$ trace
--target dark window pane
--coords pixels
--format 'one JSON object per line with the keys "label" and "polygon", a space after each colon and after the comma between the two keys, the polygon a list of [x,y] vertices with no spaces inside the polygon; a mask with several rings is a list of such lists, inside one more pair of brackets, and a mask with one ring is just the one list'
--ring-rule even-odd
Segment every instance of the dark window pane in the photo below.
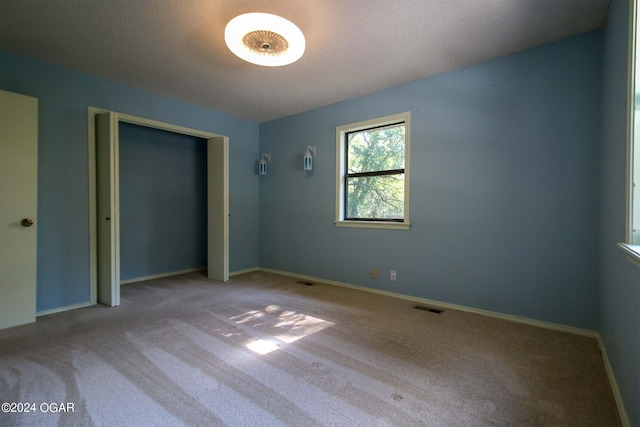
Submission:
{"label": "dark window pane", "polygon": [[367,219],[400,220],[404,219],[404,174],[378,176],[347,178],[347,206],[346,219]]}

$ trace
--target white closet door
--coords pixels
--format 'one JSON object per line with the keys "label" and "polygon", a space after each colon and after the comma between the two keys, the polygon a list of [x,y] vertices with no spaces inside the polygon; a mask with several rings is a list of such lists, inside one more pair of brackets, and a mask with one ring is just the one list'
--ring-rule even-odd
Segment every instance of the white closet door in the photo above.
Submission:
{"label": "white closet door", "polygon": [[118,153],[118,121],[117,116],[113,111],[96,116],[96,162],[97,194],[97,232],[98,236],[97,257],[98,302],[108,306],[120,306],[119,238],[119,208]]}
{"label": "white closet door", "polygon": [[228,246],[229,234],[229,207],[228,203],[229,197],[228,168],[228,137],[216,137],[207,141],[208,197],[208,262],[207,277],[224,282],[229,280]]}

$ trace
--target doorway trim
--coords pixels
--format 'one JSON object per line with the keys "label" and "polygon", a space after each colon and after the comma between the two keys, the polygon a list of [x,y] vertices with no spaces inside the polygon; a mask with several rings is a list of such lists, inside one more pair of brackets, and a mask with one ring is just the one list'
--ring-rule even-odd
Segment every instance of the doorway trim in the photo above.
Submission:
{"label": "doorway trim", "polygon": [[[182,134],[210,140],[216,138],[224,139],[224,147],[228,147],[228,137],[223,135],[213,133],[159,121],[131,115],[97,107],[89,106],[87,110],[88,130],[88,137],[89,213],[89,247],[90,303],[96,305],[98,284],[97,271],[97,184],[96,167],[96,134],[95,119],[97,115],[110,112],[115,115],[117,123],[123,122]],[[224,177],[223,191],[216,192],[216,204],[209,200],[207,207],[208,217],[213,217],[222,223],[224,246],[223,252],[224,264],[224,281],[228,281],[229,269],[228,265],[229,259],[228,218],[229,208],[228,182],[229,178],[228,167],[229,162],[228,149],[223,150]],[[212,206],[217,209],[213,212],[209,212]],[[115,237],[118,241],[120,237],[117,232]],[[210,245],[208,241],[207,246],[210,253]],[[116,213],[119,217],[119,206]]]}

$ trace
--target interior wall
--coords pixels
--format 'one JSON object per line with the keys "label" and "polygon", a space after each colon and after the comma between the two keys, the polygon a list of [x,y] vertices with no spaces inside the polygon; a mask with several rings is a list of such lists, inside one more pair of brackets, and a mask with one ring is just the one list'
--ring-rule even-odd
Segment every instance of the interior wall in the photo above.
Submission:
{"label": "interior wall", "polygon": [[[595,31],[552,44],[260,125],[261,151],[271,153],[268,175],[260,178],[260,266],[378,289],[589,329],[597,329],[597,206],[602,32]],[[336,126],[405,111],[411,111],[411,229],[407,231],[341,228],[334,226]],[[304,146],[318,146],[312,173],[303,172]],[[390,269],[397,270],[397,282],[389,281]],[[370,278],[370,268],[378,268],[378,279]]]}
{"label": "interior wall", "polygon": [[207,262],[207,143],[205,139],[127,123],[119,123],[120,243],[120,279],[125,280],[197,268],[206,268]]}
{"label": "interior wall", "polygon": [[92,106],[228,136],[229,140],[230,184],[230,271],[254,268],[258,263],[258,225],[259,181],[254,167],[259,147],[259,124],[205,108],[42,62],[5,51],[0,50],[0,88],[6,90],[39,98],[38,226],[37,311],[43,311],[89,302],[89,184],[87,107]]}
{"label": "interior wall", "polygon": [[625,240],[627,140],[627,97],[629,6],[628,1],[616,0],[610,3],[604,34],[602,101],[602,135],[600,173],[600,244],[599,248],[600,278],[599,300],[600,332],[622,396],[631,425],[640,427],[640,269],[627,260],[625,254],[615,245]]}

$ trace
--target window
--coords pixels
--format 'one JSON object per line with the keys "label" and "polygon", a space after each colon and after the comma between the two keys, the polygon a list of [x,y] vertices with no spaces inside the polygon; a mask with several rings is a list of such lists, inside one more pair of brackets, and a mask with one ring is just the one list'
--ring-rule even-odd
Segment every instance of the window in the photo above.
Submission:
{"label": "window", "polygon": [[336,181],[336,225],[350,227],[409,229],[409,113],[407,112],[361,122],[336,127],[337,172]]}
{"label": "window", "polygon": [[630,45],[633,53],[631,62],[630,75],[632,83],[631,87],[633,88],[632,95],[633,116],[630,125],[630,136],[628,152],[629,158],[629,206],[628,243],[635,245],[640,245],[640,76],[637,75],[640,71],[639,56],[637,51],[638,47],[638,37],[639,37],[637,25],[638,17],[637,1],[633,1],[631,5],[632,9],[632,35],[630,41]]}
{"label": "window", "polygon": [[628,157],[627,224],[627,234],[625,243],[620,244],[621,248],[627,252],[632,260],[640,265],[640,56],[637,49],[640,44],[640,35],[638,31],[638,14],[637,1],[630,1],[631,28],[629,41],[630,51],[629,69],[630,89],[629,99],[630,103],[630,113],[628,127],[628,148],[627,153]]}
{"label": "window", "polygon": [[629,243],[636,245],[640,245],[640,93],[637,92],[640,88],[636,88],[635,99],[633,135],[630,142],[629,152],[630,160],[630,176],[631,182],[629,183],[630,189],[630,211],[629,215],[630,219],[629,230],[630,238]]}

